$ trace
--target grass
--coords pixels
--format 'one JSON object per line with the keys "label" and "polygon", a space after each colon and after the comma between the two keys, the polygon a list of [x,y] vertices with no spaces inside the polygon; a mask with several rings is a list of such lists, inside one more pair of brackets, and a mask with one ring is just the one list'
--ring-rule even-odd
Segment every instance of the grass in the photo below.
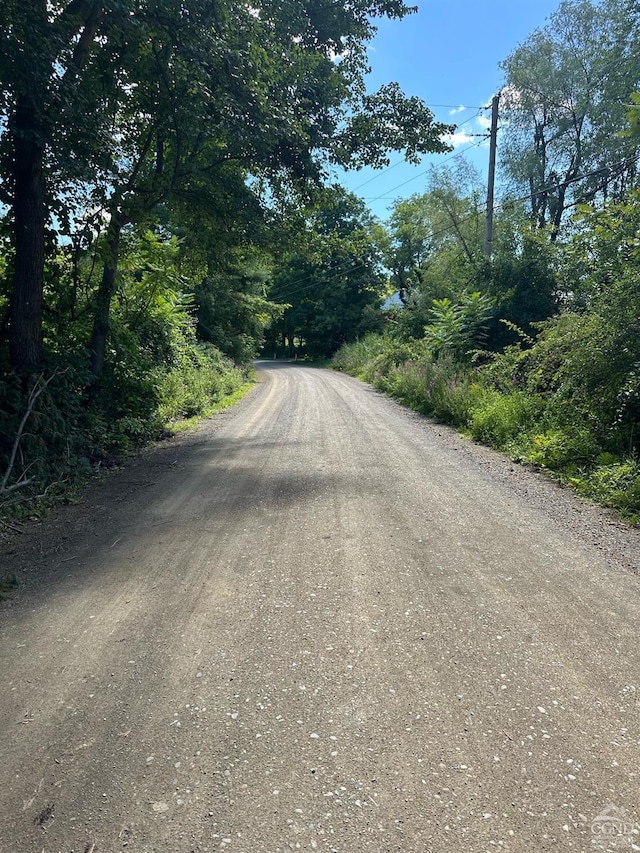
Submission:
{"label": "grass", "polygon": [[166,424],[166,428],[174,433],[184,432],[194,429],[205,419],[232,407],[238,403],[254,386],[256,378],[252,378],[234,391],[206,408],[204,412],[190,417],[174,421],[170,421]]}

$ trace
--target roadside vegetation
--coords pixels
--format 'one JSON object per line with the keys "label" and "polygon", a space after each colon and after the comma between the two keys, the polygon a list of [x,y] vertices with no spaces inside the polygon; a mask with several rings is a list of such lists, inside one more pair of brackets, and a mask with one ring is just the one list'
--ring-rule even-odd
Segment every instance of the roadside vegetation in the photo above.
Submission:
{"label": "roadside vegetation", "polygon": [[505,61],[501,155],[504,180],[502,202],[496,211],[496,235],[490,260],[483,251],[483,187],[463,160],[450,170],[433,170],[427,192],[395,204],[390,218],[387,263],[403,305],[387,312],[385,327],[343,347],[334,355],[333,366],[367,381],[407,405],[521,461],[543,468],[583,495],[617,511],[632,522],[640,520],[640,188],[637,171],[640,110],[630,105],[639,102],[640,64],[639,12],[627,3],[607,0],[601,3],[563,2],[547,27],[536,32]]}

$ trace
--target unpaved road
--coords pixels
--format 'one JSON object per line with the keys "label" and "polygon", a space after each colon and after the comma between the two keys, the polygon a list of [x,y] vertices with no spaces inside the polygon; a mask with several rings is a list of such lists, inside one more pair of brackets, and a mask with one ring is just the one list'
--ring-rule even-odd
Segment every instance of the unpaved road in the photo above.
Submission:
{"label": "unpaved road", "polygon": [[[91,490],[85,505],[60,511],[4,551],[4,569],[30,562],[19,591],[0,608],[0,787],[0,850],[4,853],[192,853],[278,853],[291,850],[382,853],[639,850],[640,808],[640,580],[632,565],[638,538],[535,475],[412,414],[347,376],[275,363],[261,368],[261,382],[237,408],[207,423],[197,434],[170,442]],[[606,831],[615,832],[625,809],[625,835],[607,848]]]}

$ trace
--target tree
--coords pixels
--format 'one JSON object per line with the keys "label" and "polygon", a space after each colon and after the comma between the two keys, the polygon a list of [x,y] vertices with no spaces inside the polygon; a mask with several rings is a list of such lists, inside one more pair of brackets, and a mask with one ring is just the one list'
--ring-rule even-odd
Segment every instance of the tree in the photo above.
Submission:
{"label": "tree", "polygon": [[405,302],[414,291],[429,292],[435,298],[449,296],[467,286],[469,277],[476,275],[483,265],[482,241],[483,233],[483,189],[479,173],[460,156],[452,168],[432,167],[429,175],[427,192],[395,203],[389,220],[390,250],[387,260],[392,273],[392,280]]}
{"label": "tree", "polygon": [[640,200],[635,189],[626,202],[610,203],[600,209],[580,208],[579,228],[563,250],[564,259],[562,273],[570,290],[563,310],[543,324],[534,345],[519,355],[518,371],[529,393],[545,397],[554,413],[550,422],[567,426],[577,434],[588,433],[597,448],[625,455],[637,453],[640,418],[640,255],[637,236],[640,223]]}
{"label": "tree", "polygon": [[[76,122],[80,125],[85,93],[80,81],[82,71],[90,61],[103,18],[104,4],[87,0],[59,2],[7,0],[2,9],[4,24],[0,38],[0,123],[5,157],[8,161],[9,192],[3,200],[10,204],[13,220],[14,250],[10,317],[10,349],[12,366],[19,372],[36,371],[42,360],[42,321],[46,228],[48,220],[48,172],[55,172],[69,150],[54,151],[53,142],[61,143],[72,134]],[[96,113],[88,111],[88,119]]]}
{"label": "tree", "polygon": [[[537,332],[537,324],[556,314],[560,307],[562,297],[558,270],[560,251],[557,245],[549,241],[545,232],[535,228],[520,208],[506,205],[502,208],[496,223],[496,234],[494,242],[494,254],[486,271],[485,293],[494,300],[495,312],[488,329],[487,340],[489,349],[496,351],[515,340],[522,332],[533,338]],[[570,289],[575,285],[567,280],[567,284]]]}
{"label": "tree", "polygon": [[494,256],[489,263],[484,254],[484,190],[477,172],[461,158],[452,169],[433,169],[427,193],[396,203],[389,221],[390,246],[387,263],[393,272],[392,281],[403,293],[406,309],[398,314],[397,327],[399,334],[421,339],[427,326],[433,339],[443,346],[448,339],[460,342],[448,347],[463,355],[470,346],[459,330],[472,328],[475,322],[466,322],[477,306],[482,306],[485,315],[475,328],[486,328],[484,339],[474,335],[476,349],[482,343],[491,349],[498,349],[513,338],[514,334],[502,320],[532,333],[532,324],[546,319],[556,311],[558,287],[554,267],[554,254],[544,234],[537,231],[520,209],[512,205],[503,205],[496,219]]}
{"label": "tree", "polygon": [[271,300],[289,305],[281,320],[271,326],[270,347],[284,346],[291,355],[296,342],[300,343],[304,351],[316,356],[330,356],[344,343],[354,340],[380,321],[379,308],[383,300],[386,283],[382,267],[382,253],[378,244],[385,234],[372,217],[361,200],[337,185],[318,193],[313,207],[307,212],[306,233],[293,249],[275,266],[269,295]]}
{"label": "tree", "polygon": [[265,253],[255,249],[245,250],[238,249],[227,255],[223,263],[215,267],[210,266],[206,274],[196,286],[194,295],[198,306],[198,330],[200,339],[212,343],[239,364],[244,364],[256,356],[264,344],[266,329],[282,317],[286,306],[277,304],[267,297],[268,286],[271,276],[272,259]]}
{"label": "tree", "polygon": [[[49,195],[65,202],[59,189],[86,195],[88,208],[103,210],[105,260],[91,342],[93,372],[98,376],[103,368],[109,309],[117,275],[117,260],[122,230],[129,223],[143,223],[161,201],[167,203],[196,182],[211,197],[216,195],[221,173],[235,172],[238,184],[266,180],[272,194],[285,182],[319,180],[325,160],[352,166],[385,163],[388,151],[403,147],[408,157],[447,148],[440,137],[450,128],[437,124],[423,102],[405,97],[394,84],[372,94],[365,94],[366,44],[375,31],[374,17],[401,18],[412,10],[397,0],[359,0],[348,6],[323,1],[309,7],[303,2],[212,3],[208,0],[119,0],[59,0],[7,1],[2,8],[7,22],[0,47],[5,51],[0,70],[3,141],[12,143],[9,158],[14,183],[10,204],[15,243],[15,271],[11,295],[11,358],[15,370],[34,370],[42,357],[41,329],[45,231],[50,220],[46,202]],[[91,117],[91,133],[84,133],[85,115]]]}
{"label": "tree", "polygon": [[551,241],[557,239],[565,214],[578,203],[621,199],[635,177],[637,141],[623,135],[629,98],[640,82],[640,10],[634,0],[604,0],[597,4],[589,0],[563,0],[547,26],[537,30],[501,64],[505,73],[505,85],[502,91],[503,123],[501,154],[509,185],[516,194],[528,194],[532,222],[541,229],[549,225]]}
{"label": "tree", "polygon": [[392,282],[409,310],[402,313],[400,320],[402,330],[413,337],[421,338],[435,299],[451,299],[455,304],[459,295],[482,284],[484,280],[485,262],[483,251],[484,224],[483,203],[484,192],[478,172],[462,158],[456,158],[453,168],[433,168],[430,173],[427,192],[396,203],[388,223],[390,249],[387,255],[387,264],[392,272]]}
{"label": "tree", "polygon": [[388,226],[390,236],[387,262],[392,273],[392,281],[403,304],[407,304],[410,298],[418,289],[422,281],[422,276],[432,252],[434,226],[432,220],[432,213],[426,197],[415,194],[407,199],[403,199],[394,203]]}

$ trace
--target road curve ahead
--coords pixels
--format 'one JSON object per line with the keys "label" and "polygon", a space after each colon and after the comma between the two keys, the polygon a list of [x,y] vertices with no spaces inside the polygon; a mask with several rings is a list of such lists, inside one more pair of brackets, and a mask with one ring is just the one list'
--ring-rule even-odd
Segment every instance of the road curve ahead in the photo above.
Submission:
{"label": "road curve ahead", "polygon": [[123,483],[121,499],[95,508],[92,525],[70,508],[65,538],[55,553],[43,554],[37,573],[0,612],[1,683],[0,848],[1,853],[193,853],[285,853],[290,850],[348,853],[462,853],[621,850],[640,849],[640,726],[639,577],[603,558],[596,548],[504,477],[491,476],[487,451],[458,440],[351,378],[323,370],[274,363],[261,366],[259,384],[241,404],[174,448],[170,444],[110,481]]}

